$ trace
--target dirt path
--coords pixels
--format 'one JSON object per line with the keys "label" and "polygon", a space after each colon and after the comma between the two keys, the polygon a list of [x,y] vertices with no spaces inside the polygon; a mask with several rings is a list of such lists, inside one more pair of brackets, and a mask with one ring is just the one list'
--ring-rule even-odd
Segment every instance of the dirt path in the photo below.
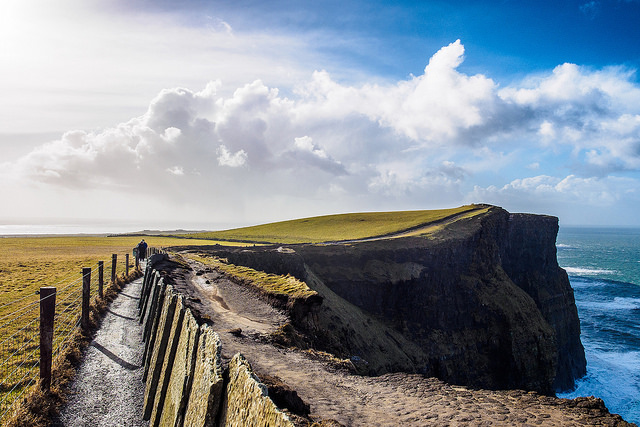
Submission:
{"label": "dirt path", "polygon": [[127,285],[111,304],[98,332],[87,350],[72,387],[68,403],[62,410],[59,419],[54,422],[53,426],[97,426],[146,427],[148,422],[142,420],[144,395],[143,371],[141,367],[143,348],[141,326],[136,319],[138,301],[142,284],[142,278]]}
{"label": "dirt path", "polygon": [[[224,358],[230,358],[237,352],[243,353],[259,376],[263,373],[278,377],[311,406],[311,417],[317,420],[334,420],[346,426],[503,425],[582,426],[587,425],[614,425],[613,420],[590,408],[594,401],[577,402],[541,396],[521,391],[501,391],[471,390],[446,384],[436,379],[401,373],[370,377],[356,376],[334,368],[299,351],[277,348],[265,342],[262,336],[276,329],[282,321],[283,314],[257,299],[254,294],[217,273],[195,263],[193,267],[198,273],[191,278],[190,296],[198,300],[198,307],[212,319],[222,341]],[[235,328],[243,328],[242,336],[230,332]]]}

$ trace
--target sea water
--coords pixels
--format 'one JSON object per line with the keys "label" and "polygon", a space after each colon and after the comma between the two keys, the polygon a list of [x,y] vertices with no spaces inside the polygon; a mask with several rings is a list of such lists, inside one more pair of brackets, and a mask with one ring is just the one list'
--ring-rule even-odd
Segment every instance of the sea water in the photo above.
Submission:
{"label": "sea water", "polygon": [[625,420],[640,424],[640,229],[620,228],[591,228],[561,227],[557,241],[557,254],[559,265],[566,270],[573,288],[581,326],[581,339],[584,346],[587,362],[587,375],[578,381],[574,391],[557,395],[561,397],[595,396],[602,398],[610,412],[620,414]]}

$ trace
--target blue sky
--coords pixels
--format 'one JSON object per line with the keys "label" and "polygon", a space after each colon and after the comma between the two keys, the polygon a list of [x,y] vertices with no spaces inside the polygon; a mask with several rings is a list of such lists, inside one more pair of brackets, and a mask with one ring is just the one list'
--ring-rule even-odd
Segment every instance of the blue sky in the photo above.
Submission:
{"label": "blue sky", "polygon": [[459,1],[389,2],[373,1],[276,2],[154,1],[7,0],[0,7],[1,30],[0,93],[0,198],[13,201],[0,207],[0,223],[126,221],[151,209],[155,212],[147,226],[213,228],[340,212],[440,208],[475,202],[494,203],[508,210],[556,215],[564,225],[640,225],[640,78],[640,0],[565,1]]}
{"label": "blue sky", "polygon": [[[406,77],[407,73],[421,73],[425,60],[441,47],[460,38],[470,53],[461,70],[486,73],[507,78],[536,70],[547,70],[565,62],[596,67],[611,65],[623,65],[635,68],[640,64],[640,47],[637,42],[640,38],[640,2],[628,0],[580,1],[503,1],[341,1],[307,2],[276,1],[272,2],[242,1],[224,5],[208,2],[192,2],[194,9],[185,15],[196,25],[202,22],[202,14],[225,16],[230,24],[239,31],[261,30],[285,34],[331,34],[326,43],[317,38],[321,52],[376,75],[398,78]],[[155,4],[161,10],[185,13],[184,6],[172,7],[173,2]],[[345,42],[336,44],[336,38],[342,38]]]}

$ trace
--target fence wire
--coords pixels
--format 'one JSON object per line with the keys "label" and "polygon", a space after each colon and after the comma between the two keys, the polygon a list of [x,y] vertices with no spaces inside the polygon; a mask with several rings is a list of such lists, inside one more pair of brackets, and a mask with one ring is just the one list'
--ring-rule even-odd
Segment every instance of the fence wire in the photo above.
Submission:
{"label": "fence wire", "polygon": [[[39,382],[40,350],[39,346],[40,324],[40,300],[37,295],[28,295],[0,306],[0,345],[0,425],[16,410],[17,404],[30,387]],[[53,349],[53,358],[59,356],[70,343],[74,333],[80,325],[83,288],[83,278],[81,273],[74,280],[72,276],[55,284],[56,290],[55,296],[56,300],[54,320]],[[90,291],[90,300],[96,300],[98,296],[99,274],[99,264],[95,263],[91,268]],[[112,258],[103,262],[103,288],[105,291],[113,276]],[[124,255],[118,253],[115,271],[124,273],[126,268]],[[130,271],[134,269],[130,264],[136,261],[129,257]]]}

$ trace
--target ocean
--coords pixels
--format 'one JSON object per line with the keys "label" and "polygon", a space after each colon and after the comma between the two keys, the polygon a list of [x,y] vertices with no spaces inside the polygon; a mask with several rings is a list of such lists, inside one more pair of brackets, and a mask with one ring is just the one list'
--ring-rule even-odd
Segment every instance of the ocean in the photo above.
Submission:
{"label": "ocean", "polygon": [[572,398],[580,396],[594,396],[602,398],[610,412],[619,414],[626,420],[640,425],[640,229],[624,228],[591,228],[561,227],[557,239],[557,255],[559,264],[567,271],[574,292],[581,325],[581,339],[584,346],[587,360],[587,375],[579,381],[574,391],[557,395],[561,397]]}

